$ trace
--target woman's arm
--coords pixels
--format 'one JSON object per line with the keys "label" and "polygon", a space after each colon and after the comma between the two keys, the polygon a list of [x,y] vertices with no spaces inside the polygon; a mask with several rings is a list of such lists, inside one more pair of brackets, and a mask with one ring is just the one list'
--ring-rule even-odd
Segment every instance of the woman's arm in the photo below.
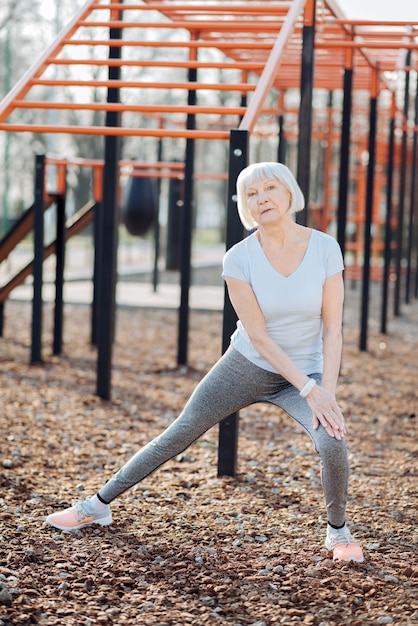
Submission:
{"label": "woman's arm", "polygon": [[344,285],[341,271],[325,280],[323,291],[322,311],[323,329],[323,368],[322,383],[320,387],[316,386],[307,397],[308,402],[313,412],[313,425],[316,430],[322,424],[330,435],[339,439],[346,433],[344,417],[335,397],[337,383],[341,364],[342,344],[342,324],[344,293]]}
{"label": "woman's arm", "polygon": [[341,271],[325,280],[323,291],[322,317],[323,323],[323,369],[322,386],[329,390],[331,393],[335,394],[341,364],[342,344],[342,325],[344,293],[344,285]]}
{"label": "woman's arm", "polygon": [[[231,302],[252,344],[261,357],[270,363],[275,370],[300,391],[308,381],[309,377],[301,371],[277,344],[268,335],[264,317],[252,288],[248,283],[237,279],[226,277],[226,282]],[[323,311],[327,319],[326,325],[328,337],[325,341],[327,348],[327,359],[324,351],[324,361],[327,385],[331,385],[335,378],[333,390],[327,388],[323,385],[315,385],[306,398],[313,413],[313,422],[316,429],[321,422],[330,435],[338,439],[343,438],[345,431],[344,419],[335,399],[335,388],[339,367],[339,358],[336,376],[335,372],[335,363],[332,367],[332,332],[328,332],[331,328],[335,331],[336,324],[331,322],[331,318],[337,318],[338,306],[332,304],[333,291],[332,286],[332,277],[325,282]],[[330,279],[331,283],[327,285]]]}
{"label": "woman's arm", "polygon": [[234,278],[226,277],[225,279],[228,289],[229,296],[236,313],[242,324],[254,348],[265,360],[269,362],[276,371],[292,384],[300,390],[308,382],[309,377],[301,371],[277,344],[269,337],[266,326],[264,317],[252,288],[248,283]]}

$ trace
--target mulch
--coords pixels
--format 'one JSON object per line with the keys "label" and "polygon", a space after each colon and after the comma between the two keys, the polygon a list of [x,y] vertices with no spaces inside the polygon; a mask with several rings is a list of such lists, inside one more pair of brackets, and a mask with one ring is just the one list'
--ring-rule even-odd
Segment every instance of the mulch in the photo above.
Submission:
{"label": "mulch", "polygon": [[189,367],[176,367],[177,312],[168,310],[118,309],[110,402],[96,396],[96,350],[90,344],[90,307],[66,306],[64,355],[51,355],[52,308],[46,307],[44,323],[44,364],[30,366],[30,304],[10,301],[6,304],[4,337],[0,341],[1,378],[0,515],[0,626],[66,626],[127,625],[164,626],[309,624],[319,626],[393,624],[418,625],[418,445],[418,406],[417,383],[418,321],[416,302],[385,336],[371,323],[367,352],[359,352],[357,323],[345,323],[345,344],[338,396],[347,420],[351,470],[349,521],[352,531],[363,545],[366,559],[362,564],[332,562],[323,544],[326,522],[317,458],[307,438],[279,410],[259,404],[240,414],[238,473],[235,477],[217,477],[217,427],[112,505],[114,523],[107,528],[90,527],[71,535],[43,525],[46,515],[94,492],[127,458],[173,420],[204,373],[221,353],[222,314],[192,311],[190,321]]}

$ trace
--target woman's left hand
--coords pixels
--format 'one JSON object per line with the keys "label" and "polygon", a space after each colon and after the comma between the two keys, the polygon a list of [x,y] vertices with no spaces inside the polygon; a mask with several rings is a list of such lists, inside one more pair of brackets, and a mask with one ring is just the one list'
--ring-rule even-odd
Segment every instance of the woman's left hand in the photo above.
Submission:
{"label": "woman's left hand", "polygon": [[333,394],[323,387],[317,384],[310,392],[306,398],[313,414],[313,427],[316,431],[321,423],[330,436],[338,440],[342,440],[346,433],[345,420],[342,412]]}

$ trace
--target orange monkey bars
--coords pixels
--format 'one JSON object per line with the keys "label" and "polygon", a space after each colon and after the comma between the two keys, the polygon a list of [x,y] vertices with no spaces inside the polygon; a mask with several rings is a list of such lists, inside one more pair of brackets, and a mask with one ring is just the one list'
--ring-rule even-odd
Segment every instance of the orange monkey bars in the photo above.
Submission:
{"label": "orange monkey bars", "polygon": [[[371,218],[377,233],[371,244],[374,254],[382,247],[380,230],[386,225],[401,228],[401,215],[382,218],[379,206],[386,183],[386,164],[406,170],[412,159],[408,136],[416,132],[418,120],[413,121],[402,103],[404,84],[417,65],[418,25],[407,21],[348,20],[334,0],[173,0],[122,2],[99,0],[88,0],[0,104],[0,130],[7,132],[27,132],[105,136],[106,144],[103,175],[96,176],[95,196],[100,186],[105,220],[100,228],[111,237],[100,244],[110,250],[103,262],[114,260],[114,214],[118,169],[120,164],[119,139],[123,136],[183,139],[187,148],[184,176],[187,182],[185,204],[192,204],[193,140],[231,140],[230,175],[247,160],[246,133],[261,137],[279,135],[279,155],[283,156],[286,139],[298,140],[298,178],[309,202],[310,140],[324,143],[324,193],[322,213],[313,217],[325,228],[335,222],[338,207],[338,237],[344,251],[353,252],[356,263],[361,263],[364,251],[364,237],[359,237],[359,227]],[[313,90],[345,94],[339,121],[334,120],[332,104],[327,112],[316,110],[312,97]],[[300,110],[287,109],[286,93],[297,89],[300,94]],[[346,225],[355,224],[356,236],[346,243]],[[335,143],[340,147],[340,163],[338,168],[332,153]],[[390,181],[391,191],[406,184],[402,179]],[[190,235],[191,215],[186,212],[184,227]],[[367,142],[372,127],[375,145]],[[394,139],[389,150],[389,125]],[[373,173],[366,161],[373,156]],[[187,297],[182,295],[182,307],[187,307]],[[397,239],[397,253],[402,247],[402,240]],[[402,146],[399,150],[398,134],[402,134]],[[102,358],[110,360],[109,348]],[[185,243],[186,257],[191,241]],[[89,112],[96,113],[92,124]]]}
{"label": "orange monkey bars", "polygon": [[[184,138],[227,139],[225,128],[207,130],[205,116],[242,116],[244,112],[238,97],[245,94],[252,95],[245,107],[243,127],[253,129],[262,115],[266,99],[272,88],[280,92],[300,87],[301,42],[311,0],[243,2],[161,2],[109,3],[89,0],[0,104],[0,129],[16,132],[67,133],[102,135],[170,136],[177,137],[182,134],[167,127],[173,115],[182,115]],[[399,49],[417,50],[416,27],[407,22],[378,22],[346,20],[333,0],[318,4],[316,20],[315,87],[330,90],[341,89],[341,72],[346,66],[347,51],[356,52],[355,89],[370,89],[371,68],[378,68],[381,87],[388,87],[385,73],[399,72]],[[91,90],[104,90],[109,87],[122,89],[120,108],[124,113],[122,124],[116,128],[100,125],[30,122],[21,119],[18,113],[24,110],[86,110],[109,111],[117,107],[117,103],[105,103],[105,90],[101,102],[91,100]],[[195,90],[203,94],[207,91],[228,92],[232,98],[237,94],[236,103],[200,108],[193,104],[173,109],[167,96],[170,90],[189,92]],[[191,68],[199,69],[204,80],[173,80],[173,71],[164,79],[167,69],[180,72]],[[119,79],[98,79],[93,72],[102,67],[123,68],[125,76]],[[147,115],[153,107],[162,123],[155,128],[141,128],[139,114]],[[129,70],[160,69],[161,79],[156,72],[142,80],[131,78]],[[50,89],[63,91],[70,89],[75,98],[58,101],[55,94],[47,95]],[[108,48],[123,48],[127,58],[106,58]],[[211,79],[207,71],[211,69],[223,70],[223,82]],[[186,115],[197,115],[196,129],[186,130]],[[221,53],[225,56],[211,62],[203,57],[204,51]],[[59,73],[74,70],[87,74],[84,78]],[[153,48],[158,59],[142,58]],[[118,37],[110,38],[104,35],[111,30],[118,31]],[[41,99],[29,97],[43,87]],[[152,96],[153,105],[144,103]]]}
{"label": "orange monkey bars", "polygon": [[[392,248],[396,253],[396,288],[399,292],[402,273],[405,225],[411,233],[418,218],[413,204],[417,158],[418,96],[415,86],[417,111],[413,122],[409,110],[409,86],[411,74],[417,69],[418,25],[405,21],[382,22],[346,19],[335,0],[147,0],[131,2],[88,0],[0,104],[0,131],[81,134],[105,137],[104,166],[93,165],[94,189],[98,210],[95,266],[100,269],[95,325],[99,329],[97,395],[109,399],[115,300],[116,271],[118,178],[121,165],[120,142],[121,136],[183,139],[185,144],[182,260],[178,363],[187,363],[188,293],[190,274],[195,139],[229,140],[227,248],[243,236],[234,201],[236,175],[248,162],[250,135],[279,136],[278,160],[285,160],[287,138],[298,139],[297,177],[306,198],[310,202],[311,140],[324,144],[323,210],[312,217],[325,228],[336,222],[340,244],[362,269],[362,309],[361,350],[366,346],[371,256],[382,248],[382,230],[385,238],[384,288],[388,286]],[[34,218],[35,231],[33,320],[32,361],[40,359],[41,307],[45,158],[36,160]],[[218,474],[235,474],[237,414],[221,423]],[[227,298],[224,310],[224,346],[236,322]],[[313,97],[314,89],[329,93],[329,111],[317,110]],[[287,109],[286,94],[297,89],[301,100],[297,113]],[[344,97],[338,120],[334,119],[332,95],[340,90]],[[410,234],[407,278],[410,282],[412,238]],[[335,142],[340,150],[338,167],[332,152]],[[386,192],[386,216],[381,211],[383,188]],[[411,171],[412,187],[408,191],[406,171]],[[395,191],[398,195],[397,216],[393,212]],[[62,278],[63,256],[57,260]],[[67,112],[78,113],[72,124]],[[89,111],[96,114],[94,124],[88,116]],[[408,208],[408,223],[403,222]],[[396,228],[396,243],[391,236]]]}

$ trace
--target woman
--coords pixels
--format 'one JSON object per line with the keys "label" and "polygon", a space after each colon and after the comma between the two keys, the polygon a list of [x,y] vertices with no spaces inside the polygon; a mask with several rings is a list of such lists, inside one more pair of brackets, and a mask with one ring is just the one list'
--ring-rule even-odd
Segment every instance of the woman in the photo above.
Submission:
{"label": "woman", "polygon": [[109,504],[168,460],[180,453],[210,428],[230,414],[256,402],[269,402],[285,410],[293,420],[305,429],[321,458],[321,475],[327,510],[328,521],[325,544],[335,560],[363,562],[362,550],[347,528],[345,519],[349,469],[345,441],[345,420],[335,397],[342,348],[343,262],[339,245],[330,235],[296,224],[292,214],[305,208],[303,195],[289,168],[279,163],[256,163],[244,169],[237,179],[237,202],[239,214],[244,227],[255,231],[230,249],[224,257],[223,272],[230,298],[239,319],[229,348],[196,388],[179,417],[159,436],[135,454],[94,496],[63,511],[48,516],[47,522],[59,529],[73,531],[92,524],[109,525],[112,521]]}

